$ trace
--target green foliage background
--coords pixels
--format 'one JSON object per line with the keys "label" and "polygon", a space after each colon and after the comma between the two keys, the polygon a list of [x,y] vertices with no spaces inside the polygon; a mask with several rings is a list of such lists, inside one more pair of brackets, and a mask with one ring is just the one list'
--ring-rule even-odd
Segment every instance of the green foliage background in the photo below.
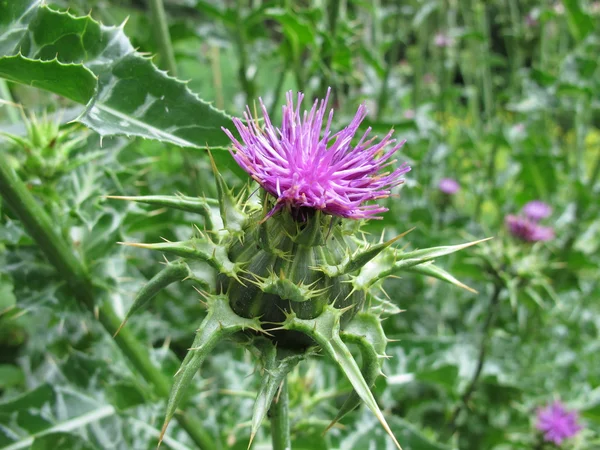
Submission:
{"label": "green foliage background", "polygon": [[[216,195],[206,148],[210,147],[229,184],[239,190],[247,179],[224,150],[227,140],[220,128],[262,96],[276,124],[285,92],[292,88],[316,99],[332,86],[336,125],[345,126],[362,101],[370,107],[367,123],[380,136],[393,127],[407,143],[397,157],[414,168],[398,196],[387,199],[390,212],[367,228],[390,238],[416,226],[404,241],[413,248],[448,245],[494,235],[490,243],[441,259],[436,263],[478,291],[478,295],[417,274],[385,282],[388,301],[405,311],[384,321],[387,335],[396,339],[376,388],[376,397],[400,443],[406,449],[546,449],[534,427],[536,409],[557,398],[580,412],[583,431],[562,448],[600,449],[599,275],[600,69],[600,4],[590,1],[443,0],[373,1],[165,1],[171,44],[165,44],[148,3],[136,0],[85,0],[47,2],[0,0],[0,157],[17,172],[91,276],[94,304],[87,311],[8,206],[0,202],[0,449],[155,449],[165,406],[164,394],[129,360],[93,314],[110,310],[122,319],[142,285],[158,271],[160,261],[147,251],[117,246],[117,242],[186,239],[191,233],[192,215],[109,200],[104,196],[161,194]],[[335,368],[319,358],[295,369],[289,381],[294,449],[388,449],[392,443],[369,412],[359,408],[325,436],[321,434],[351,389]],[[185,404],[185,414],[197,418],[216,448],[247,449],[253,400],[259,382],[251,354],[223,344],[209,359]],[[145,310],[126,325],[165,380],[174,374],[205,312],[191,284],[180,283],[159,294]],[[550,203],[556,238],[546,244],[524,244],[508,237],[503,220],[534,198]],[[176,449],[197,448],[183,419],[170,427],[164,447]],[[436,188],[443,177],[457,178],[463,188],[450,199]],[[485,359],[474,393],[465,398],[483,347]],[[271,448],[267,424],[253,443],[255,449]],[[495,319],[484,327],[492,307]]]}

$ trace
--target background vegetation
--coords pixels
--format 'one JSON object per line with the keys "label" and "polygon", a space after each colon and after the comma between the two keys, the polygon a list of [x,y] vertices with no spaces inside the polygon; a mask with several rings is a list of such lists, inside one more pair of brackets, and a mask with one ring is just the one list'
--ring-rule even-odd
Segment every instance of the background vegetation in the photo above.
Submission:
{"label": "background vegetation", "polygon": [[[368,224],[371,231],[391,237],[416,226],[408,237],[412,248],[448,245],[488,236],[496,239],[437,262],[473,288],[477,294],[417,275],[387,281],[389,301],[404,311],[384,321],[387,335],[395,338],[376,396],[401,444],[407,449],[530,449],[557,448],[543,443],[535,425],[535,410],[558,398],[581,415],[582,431],[562,448],[600,449],[600,287],[599,282],[600,192],[600,3],[588,1],[446,0],[219,1],[165,0],[168,34],[161,32],[158,1],[122,0],[51,1],[48,8],[123,28],[133,47],[146,54],[203,99],[235,116],[262,96],[276,124],[286,90],[301,90],[316,99],[332,86],[337,125],[344,126],[362,101],[369,106],[368,124],[381,136],[392,127],[407,142],[398,157],[413,167],[399,195],[390,199],[384,219]],[[18,28],[10,9],[25,1],[0,0],[0,113],[0,158],[17,172],[62,237],[91,274],[92,283],[74,291],[63,269],[47,261],[48,248],[40,247],[6,203],[0,203],[0,448],[147,449],[156,446],[169,380],[188,347],[205,311],[190,283],[173,285],[130,322],[117,341],[111,337],[139,288],[159,270],[157,255],[116,245],[120,241],[147,242],[188,237],[191,223],[187,214],[108,200],[104,195],[215,194],[205,142],[214,147],[228,144],[218,125],[230,126],[227,117],[196,103],[138,56],[125,67],[98,59],[94,49],[105,45],[114,61],[124,62],[110,36],[124,48],[120,28],[102,30],[95,36],[78,30],[67,14],[50,14],[20,50],[45,61],[42,71],[60,74],[51,87],[23,81],[35,68],[7,51],[8,31]],[[175,449],[195,448],[208,435],[213,448],[247,449],[253,397],[258,385],[251,354],[224,345],[209,359],[164,447]],[[321,359],[296,368],[289,381],[294,450],[393,448],[376,420],[364,408],[356,411],[323,437],[322,433],[351,386]],[[550,204],[554,211],[545,224],[554,227],[556,238],[546,243],[525,243],[510,237],[503,220],[534,198]],[[171,116],[211,122],[212,134],[170,132],[151,142],[148,127],[133,130],[130,122],[93,116],[130,110],[167,131]],[[212,151],[229,184],[239,189],[247,180],[225,151]],[[137,111],[148,97],[133,98],[134,87],[165,101],[163,113]],[[108,88],[117,76],[120,96],[98,97],[93,110],[79,105]],[[456,179],[462,187],[455,195],[442,195],[437,184],[446,177]],[[270,448],[267,424],[252,444],[255,449]]]}

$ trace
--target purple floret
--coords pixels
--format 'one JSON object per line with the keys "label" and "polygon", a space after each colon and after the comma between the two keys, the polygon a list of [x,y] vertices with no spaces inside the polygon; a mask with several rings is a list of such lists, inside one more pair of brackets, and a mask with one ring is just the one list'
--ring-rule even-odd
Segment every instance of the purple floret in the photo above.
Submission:
{"label": "purple floret", "polygon": [[512,215],[507,215],[505,219],[505,223],[512,235],[524,241],[533,242],[550,240],[554,238],[554,230],[550,227],[544,227],[529,219],[524,217]]}
{"label": "purple floret", "polygon": [[452,195],[459,191],[460,187],[459,183],[455,180],[450,178],[444,178],[442,179],[441,179],[438,186],[441,192],[448,195]]}
{"label": "purple floret", "polygon": [[523,212],[527,218],[533,221],[537,222],[542,219],[546,218],[550,216],[552,212],[552,208],[547,204],[543,202],[538,200],[534,200],[527,203],[523,208]]}
{"label": "purple floret", "polygon": [[545,408],[538,409],[537,414],[537,419],[536,428],[543,432],[544,440],[548,442],[552,442],[559,445],[566,439],[570,438],[576,435],[582,428],[578,423],[578,414],[574,411],[567,411],[560,401],[556,401]]}
{"label": "purple floret", "polygon": [[393,164],[391,157],[405,143],[392,140],[393,129],[378,143],[374,143],[375,138],[366,139],[371,130],[370,126],[354,147],[351,143],[367,113],[365,105],[361,105],[353,119],[347,127],[334,134],[330,131],[334,110],[329,111],[324,131],[323,126],[330,90],[326,98],[313,104],[312,110],[301,113],[300,108],[304,95],[299,92],[295,108],[291,91],[286,94],[287,103],[283,108],[282,128],[273,127],[263,101],[259,98],[264,120],[262,127],[252,115],[248,106],[244,116],[246,124],[237,118],[232,119],[243,141],[237,141],[229,130],[223,129],[233,143],[235,150],[232,154],[237,163],[270,194],[278,199],[268,217],[286,206],[294,210],[305,208],[320,210],[325,213],[351,219],[378,218],[378,214],[385,212],[388,208],[375,204],[364,204],[369,201],[389,197],[390,189],[403,183],[403,177],[411,168],[404,164],[389,173],[377,174],[380,170]]}

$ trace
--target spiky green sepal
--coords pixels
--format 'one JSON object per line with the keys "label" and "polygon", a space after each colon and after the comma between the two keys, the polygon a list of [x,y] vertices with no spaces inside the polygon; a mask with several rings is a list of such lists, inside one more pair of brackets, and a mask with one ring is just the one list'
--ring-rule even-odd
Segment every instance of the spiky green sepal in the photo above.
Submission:
{"label": "spiky green sepal", "polygon": [[174,282],[181,281],[193,275],[186,263],[182,261],[177,261],[172,263],[167,263],[165,267],[148,282],[138,293],[133,303],[115,334],[116,336],[132,315],[143,308],[162,290]]}
{"label": "spiky green sepal", "polygon": [[216,244],[206,236],[192,238],[186,241],[174,242],[167,242],[150,244],[138,243],[123,243],[126,245],[158,251],[165,253],[192,260],[204,261],[208,263],[220,273],[224,274],[237,279],[243,265],[234,263],[228,258],[227,247],[223,245]]}
{"label": "spiky green sepal", "polygon": [[154,195],[149,196],[108,196],[107,198],[111,199],[131,201],[137,202],[159,207],[175,209],[201,215],[204,219],[204,224],[206,229],[212,231],[223,226],[218,211],[219,203],[217,200],[208,198],[192,197],[181,195],[168,196]]}
{"label": "spiky green sepal", "polygon": [[264,338],[256,338],[253,343],[260,354],[263,366],[262,379],[253,410],[251,429],[250,446],[271,405],[287,374],[301,361],[310,355],[309,353],[301,352],[293,352],[283,349],[278,349],[272,341]]}
{"label": "spiky green sepal", "polygon": [[[344,343],[354,345],[359,349],[362,359],[362,363],[361,372],[367,385],[371,388],[381,373],[387,342],[379,317],[369,313],[364,312],[357,315],[340,334]],[[327,429],[329,429],[350,412],[360,405],[361,401],[360,395],[354,390],[348,397]]]}
{"label": "spiky green sepal", "polygon": [[160,436],[161,441],[168,426],[192,380],[207,356],[218,343],[238,332],[245,330],[250,330],[261,332],[262,328],[259,320],[243,318],[234,313],[230,307],[227,297],[222,295],[206,295],[206,301],[208,313],[197,331],[194,341],[175,376],[168,402],[165,419]]}
{"label": "spiky green sepal", "polygon": [[490,239],[489,238],[451,246],[443,246],[406,252],[393,248],[389,248],[384,251],[376,258],[364,265],[356,277],[353,278],[353,285],[358,289],[368,289],[377,282],[391,275],[432,261],[439,257],[448,255]]}
{"label": "spiky green sepal", "polygon": [[218,170],[211,153],[209,152],[210,159],[217,188],[218,199],[220,214],[224,227],[231,235],[240,236],[248,218],[248,216],[244,211],[243,203],[241,199],[243,192],[238,200],[235,199],[232,192],[227,186],[222,176]]}
{"label": "spiky green sepal", "polygon": [[300,319],[294,314],[289,314],[285,321],[281,326],[282,329],[300,332],[314,340],[321,348],[338,366],[350,382],[359,397],[375,415],[396,446],[401,449],[400,445],[393,434],[370,389],[369,383],[365,379],[362,372],[350,351],[340,336],[340,327],[343,311],[327,305],[320,316],[311,320]]}

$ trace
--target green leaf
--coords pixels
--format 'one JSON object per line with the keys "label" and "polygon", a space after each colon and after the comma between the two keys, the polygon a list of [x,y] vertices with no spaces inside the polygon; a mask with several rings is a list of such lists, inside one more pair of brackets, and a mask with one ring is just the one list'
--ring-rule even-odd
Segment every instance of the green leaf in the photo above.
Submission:
{"label": "green leaf", "polygon": [[305,47],[314,45],[316,38],[314,31],[310,24],[300,16],[296,15],[291,12],[281,8],[269,8],[264,11],[264,16],[276,20],[281,24],[283,33],[286,37],[292,48],[294,59],[298,59]]}
{"label": "green leaf", "polygon": [[593,33],[595,27],[593,19],[581,9],[580,2],[579,0],[564,0],[563,3],[566,10],[569,28],[574,37],[579,41],[585,39],[592,31]]}
{"label": "green leaf", "polygon": [[98,448],[81,437],[80,436],[65,432],[56,432],[36,438],[30,448],[30,450],[53,450],[58,449],[81,450],[95,450]]}
{"label": "green leaf", "polygon": [[123,411],[134,406],[142,405],[148,401],[147,396],[140,388],[139,384],[129,381],[119,381],[106,387],[107,397],[111,400],[111,404],[115,406],[118,410]]}
{"label": "green leaf", "polygon": [[18,367],[13,365],[7,364],[0,364],[0,390],[19,385],[23,383],[25,379],[23,371]]}
{"label": "green leaf", "polygon": [[[51,387],[50,385],[44,384],[35,389],[4,403],[0,403],[0,427],[4,428],[5,432],[0,434],[0,447],[15,450],[29,447],[42,436],[58,432],[68,432],[77,430],[87,425],[115,415],[115,408],[109,405],[101,404],[89,396],[80,393],[72,388]],[[68,446],[58,448],[72,448]]]}
{"label": "green leaf", "polygon": [[[343,434],[339,440],[335,439],[331,448],[338,448],[346,450],[385,449],[393,448],[389,445],[389,439],[371,416],[364,414],[357,420],[360,426],[348,427],[347,432]],[[422,430],[406,421],[396,416],[391,416],[389,422],[390,427],[393,432],[403,444],[405,449],[422,450],[450,450],[450,448],[434,441],[424,434]]]}
{"label": "green leaf", "polygon": [[[201,148],[225,146],[230,142],[220,127],[232,125],[229,117],[192,93],[184,83],[173,78],[156,68],[150,59],[137,52],[123,32],[123,27],[107,27],[93,20],[90,16],[80,17],[54,10],[40,1],[16,0],[0,3],[0,76],[22,84],[33,85],[64,96],[88,107],[78,120],[104,136],[115,135],[137,136],[187,147]],[[92,85],[92,78],[98,81]]]}
{"label": "green leaf", "polygon": [[13,282],[11,278],[8,274],[0,274],[0,315],[4,312],[8,310],[16,305],[16,298],[13,292],[14,287]]}
{"label": "green leaf", "polygon": [[79,103],[86,104],[95,93],[97,82],[95,75],[88,69],[80,64],[62,64],[56,59],[48,61],[33,60],[19,54],[0,58],[0,77],[19,83],[50,91]]}

